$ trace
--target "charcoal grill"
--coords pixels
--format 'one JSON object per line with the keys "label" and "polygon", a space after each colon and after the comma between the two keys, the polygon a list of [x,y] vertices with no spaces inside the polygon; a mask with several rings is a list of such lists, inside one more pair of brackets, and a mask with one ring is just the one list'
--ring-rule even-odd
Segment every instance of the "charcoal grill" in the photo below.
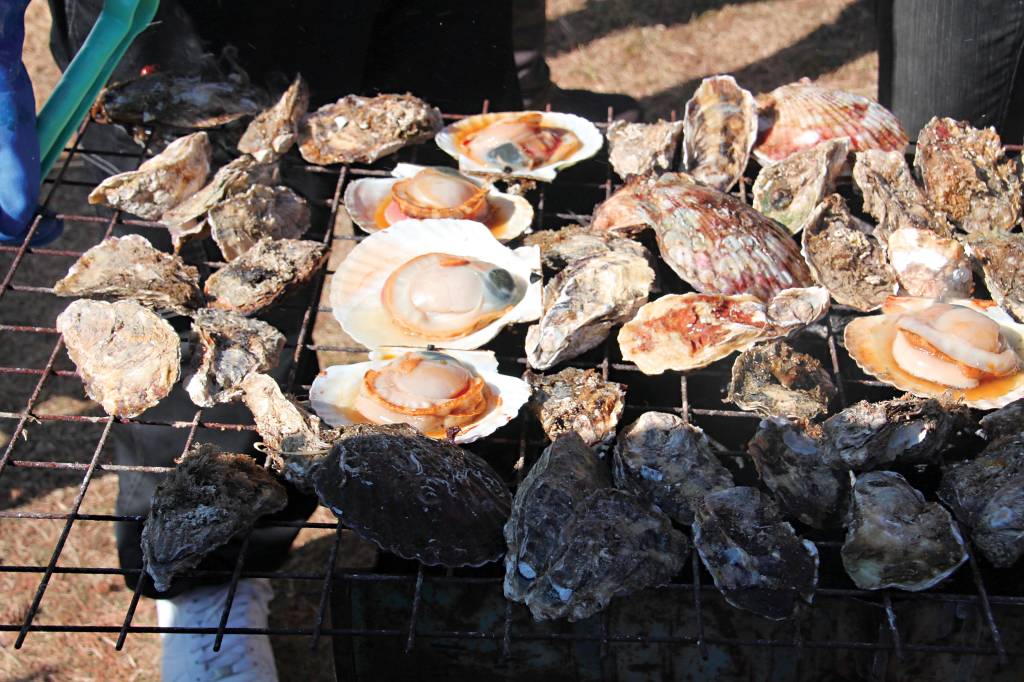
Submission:
{"label": "charcoal grill", "polygon": [[[51,320],[42,325],[9,319],[4,306],[12,294],[51,298],[52,288],[18,283],[27,256],[72,262],[81,252],[28,245],[39,224],[38,217],[20,246],[0,246],[11,262],[0,283],[0,330],[14,343],[51,347],[42,367],[0,366],[0,374],[32,376],[35,385],[17,398],[24,408],[0,415],[11,436],[0,457],[0,484],[8,470],[67,471],[82,476],[71,508],[36,512],[0,510],[3,523],[64,522],[48,560],[37,564],[0,563],[0,571],[38,575],[38,584],[23,617],[0,624],[0,631],[16,632],[15,649],[36,632],[87,632],[116,634],[115,649],[121,649],[131,634],[164,632],[214,634],[217,648],[225,634],[267,634],[307,638],[314,649],[323,638],[333,638],[341,679],[386,676],[433,677],[448,661],[452,669],[487,671],[480,679],[531,671],[572,679],[628,679],[689,674],[697,678],[726,674],[761,679],[824,675],[883,678],[913,674],[939,665],[984,677],[1013,676],[1011,660],[1024,656],[1024,591],[1014,570],[996,570],[974,556],[949,581],[924,593],[858,590],[846,576],[839,561],[842,534],[799,530],[818,544],[823,561],[814,605],[792,622],[772,623],[730,608],[715,589],[696,555],[670,585],[614,602],[604,613],[578,624],[533,624],[525,608],[502,600],[500,564],[474,569],[428,569],[384,555],[375,571],[348,571],[337,566],[342,533],[335,523],[281,524],[336,530],[326,564],[318,572],[248,571],[244,548],[232,570],[201,572],[230,580],[230,595],[218,625],[200,628],[160,628],[133,624],[143,585],[141,579],[120,624],[38,624],[36,620],[53,576],[129,576],[140,572],[109,564],[83,567],[57,566],[75,523],[144,522],[143,517],[81,513],[82,502],[97,471],[133,471],[161,477],[169,468],[105,463],[105,446],[114,422],[161,424],[184,432],[186,450],[199,429],[254,431],[254,425],[211,421],[201,408],[187,422],[50,414],[39,408],[45,385],[55,377],[76,377],[66,363],[61,339]],[[599,369],[604,377],[628,385],[624,425],[648,410],[671,411],[700,426],[732,455],[725,458],[740,483],[757,480],[741,453],[759,418],[723,403],[732,357],[695,372],[647,377],[621,358],[613,334],[604,344],[568,364]],[[303,627],[257,630],[226,627],[235,587],[242,576],[319,583],[318,613]],[[284,162],[285,178],[316,178],[303,189],[315,210],[311,240],[360,239],[359,235],[340,235],[333,229],[346,183],[354,178],[385,175],[396,162],[451,164],[432,144],[423,144],[369,166],[321,167],[303,164],[294,151]],[[535,230],[586,221],[595,204],[607,197],[617,185],[605,153],[561,173],[554,184],[539,186],[528,195],[536,209]],[[794,344],[822,360],[840,388],[837,409],[861,398],[886,399],[897,392],[859,372],[841,346],[842,325],[855,311],[836,306],[824,322],[798,336]],[[317,315],[330,315],[330,308],[318,304],[327,268],[284,303],[298,308],[296,328],[281,330],[296,341],[287,348],[294,361],[283,390],[303,396],[316,369],[316,353],[357,352],[362,349],[315,344],[311,329]],[[526,412],[490,438],[472,446],[515,484],[523,469],[513,466],[521,458],[528,469],[545,443],[540,427]],[[27,424],[64,421],[82,423],[95,430],[95,447],[87,462],[73,462],[59,452],[19,456]],[[146,154],[83,146],[88,121],[70,145],[65,158],[45,182],[43,208],[72,188],[91,189],[92,183],[74,179],[69,171],[77,157],[144,160]],[[68,230],[93,229],[97,243],[120,226],[159,230],[164,227],[114,212],[109,215],[61,213]],[[488,347],[497,351],[502,372],[518,374],[525,370],[523,325],[503,332]],[[655,295],[690,290],[665,265],[660,263]],[[333,623],[325,621],[330,602],[334,603]]]}

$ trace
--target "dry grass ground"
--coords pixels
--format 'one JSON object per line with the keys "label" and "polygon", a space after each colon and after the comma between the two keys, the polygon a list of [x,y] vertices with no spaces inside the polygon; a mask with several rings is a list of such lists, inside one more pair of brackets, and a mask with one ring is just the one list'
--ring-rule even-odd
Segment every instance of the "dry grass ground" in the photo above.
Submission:
{"label": "dry grass ground", "polygon": [[[875,92],[877,64],[872,17],[866,3],[847,0],[770,0],[727,3],[710,0],[548,0],[548,51],[553,80],[563,87],[627,93],[641,100],[651,118],[680,109],[701,78],[712,73],[733,73],[744,86],[756,92],[805,76],[872,96]],[[131,635],[123,652],[115,652],[111,635],[31,633],[23,649],[14,651],[12,633],[0,633],[0,680],[146,680],[159,678],[159,637]],[[118,576],[57,576],[48,589],[37,622],[119,625],[131,597]],[[72,506],[79,477],[36,470],[12,469],[0,481],[0,508],[60,512]],[[87,460],[98,437],[97,427],[49,423],[29,425],[28,438],[14,449],[19,459]],[[45,564],[63,522],[2,519],[0,523],[0,564]],[[40,106],[59,76],[47,48],[49,23],[45,2],[33,0],[29,9],[25,56]],[[60,566],[117,566],[116,550],[108,524],[76,522],[61,558]],[[333,679],[328,646],[311,655],[303,638],[284,638],[273,642],[283,680]],[[307,626],[318,601],[317,582],[278,583],[272,619],[283,626]],[[18,622],[31,601],[39,574],[0,573],[0,622]],[[0,302],[0,322],[50,324],[63,303],[7,293]],[[40,411],[51,414],[98,414],[95,405],[86,399],[77,380],[51,380]],[[0,334],[0,365],[42,368],[52,347],[47,344],[23,345],[24,337]],[[328,548],[327,531],[303,530],[290,564],[312,571],[322,569]],[[71,262],[29,257],[19,270],[19,281],[50,287]],[[91,513],[112,513],[117,489],[116,477],[100,474],[91,484],[82,509]],[[0,411],[21,412],[36,377],[1,375]],[[71,229],[54,247],[78,250],[96,238]],[[143,601],[134,622],[155,623],[153,604]],[[0,445],[5,445],[15,422],[0,419]],[[83,197],[63,196],[64,210],[80,210]],[[4,256],[0,266],[5,273],[9,259]]]}

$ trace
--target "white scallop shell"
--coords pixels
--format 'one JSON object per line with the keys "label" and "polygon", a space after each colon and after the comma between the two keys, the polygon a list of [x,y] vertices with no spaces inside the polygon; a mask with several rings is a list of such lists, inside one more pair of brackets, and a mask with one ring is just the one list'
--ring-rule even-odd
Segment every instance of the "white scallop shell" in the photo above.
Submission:
{"label": "white scallop shell", "polygon": [[[474,221],[446,219],[401,220],[387,229],[372,234],[356,246],[339,266],[332,279],[330,299],[334,315],[346,332],[357,342],[369,348],[388,346],[422,347],[433,344],[439,349],[472,350],[488,342],[507,324],[538,320],[542,311],[542,293],[540,251],[537,246],[525,246],[512,250],[497,241],[485,225]],[[453,339],[436,340],[411,334],[394,323],[381,302],[381,293],[386,281],[393,271],[410,260],[427,253],[441,253],[478,259],[508,270],[513,276],[527,283],[526,294],[519,303],[494,322],[466,336]]]}
{"label": "white scallop shell", "polygon": [[[604,137],[593,123],[577,115],[554,112],[531,111],[480,114],[462,119],[446,127],[435,136],[435,141],[441,149],[459,162],[459,170],[468,173],[495,174],[513,177],[519,177],[548,182],[553,181],[559,169],[566,168],[595,155],[604,144]],[[489,125],[500,120],[520,116],[528,113],[541,113],[544,125],[567,129],[575,133],[582,145],[578,151],[565,160],[528,170],[505,172],[504,168],[482,164],[461,154],[456,143],[456,136],[462,130],[484,124]]]}
{"label": "white scallop shell", "polygon": [[[333,427],[343,427],[354,423],[342,408],[353,405],[363,378],[367,370],[377,370],[404,353],[418,349],[390,346],[371,351],[369,362],[330,366],[313,379],[309,397],[311,407],[318,416]],[[515,418],[529,398],[532,389],[522,379],[498,373],[498,363],[493,351],[457,351],[445,351],[450,356],[474,369],[477,374],[484,379],[497,401],[496,407],[479,421],[461,429],[454,439],[457,444],[471,443],[489,435]]]}
{"label": "white scallop shell", "polygon": [[[381,202],[390,197],[393,185],[401,179],[410,177],[427,167],[408,163],[398,163],[392,172],[392,178],[366,178],[353,181],[347,186],[344,196],[344,205],[354,223],[367,233],[372,233],[380,231],[375,222],[375,213]],[[491,231],[495,238],[503,242],[507,242],[530,230],[534,214],[533,208],[525,197],[500,192],[492,186],[488,192],[487,200],[489,204],[502,210],[511,211],[511,217],[501,225]],[[483,187],[482,182],[478,179],[463,175],[468,180]]]}

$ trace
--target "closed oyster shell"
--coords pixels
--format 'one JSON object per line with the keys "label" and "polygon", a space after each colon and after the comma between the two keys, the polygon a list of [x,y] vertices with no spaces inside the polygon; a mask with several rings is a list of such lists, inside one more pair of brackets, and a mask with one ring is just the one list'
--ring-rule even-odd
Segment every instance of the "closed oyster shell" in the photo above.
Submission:
{"label": "closed oyster shell", "polygon": [[1024,431],[1024,399],[1020,399],[1004,407],[989,413],[980,419],[981,433],[988,441],[992,442],[1008,436],[1014,436]]}
{"label": "closed oyster shell", "polygon": [[798,233],[804,226],[808,218],[823,199],[834,189],[835,181],[846,164],[849,148],[849,138],[838,138],[823,142],[809,149],[797,153],[774,165],[762,167],[753,186],[753,207],[765,215],[785,225],[792,234]]}
{"label": "closed oyster shell", "polygon": [[167,211],[183,201],[203,186],[209,173],[212,150],[207,134],[203,131],[179,138],[166,147],[161,153],[147,160],[136,170],[118,174],[107,178],[88,195],[89,204],[99,204],[128,212],[148,220],[157,220]]}
{"label": "closed oyster shell", "polygon": [[744,410],[753,411],[764,416],[783,416],[804,419],[811,419],[827,412],[830,401],[836,396],[837,390],[829,374],[816,358],[796,351],[788,344],[779,340],[755,346],[741,353],[733,364],[727,400],[734,403]]}
{"label": "closed oyster shell", "polygon": [[936,299],[959,298],[970,296],[974,289],[973,273],[962,244],[956,239],[943,237],[933,231],[916,228],[901,228],[889,234],[887,244],[889,260],[896,273],[902,290],[909,295]]}
{"label": "closed oyster shell", "polygon": [[967,241],[968,252],[979,262],[983,270],[986,285],[993,298],[1019,322],[1024,322],[1024,234],[1002,234],[990,233],[979,235],[971,235]]}
{"label": "closed oyster shell", "polygon": [[695,506],[703,495],[734,486],[732,475],[720,462],[714,453],[707,437],[701,429],[685,422],[675,415],[659,412],[646,412],[619,435],[614,451],[613,472],[616,486],[632,492],[642,499],[650,501],[679,524],[693,523]]}
{"label": "closed oyster shell", "polygon": [[729,190],[739,179],[746,167],[758,130],[758,118],[754,99],[751,93],[738,86],[734,78],[728,75],[705,78],[685,106],[683,151],[684,155],[682,168],[699,181],[723,192]]}
{"label": "closed oyster shell", "polygon": [[311,278],[323,263],[325,252],[324,246],[318,242],[289,239],[274,240],[263,238],[240,256],[210,276],[204,287],[211,308],[234,311],[246,315],[252,314],[274,303],[291,288],[301,285]]}
{"label": "closed oyster shell", "polygon": [[877,471],[861,475],[855,481],[847,522],[848,529],[841,553],[844,568],[858,588],[868,590],[892,588],[913,591],[928,589],[952,574],[968,557],[960,531],[947,510],[937,503],[929,502],[900,475],[890,471]]}
{"label": "closed oyster shell", "polygon": [[557,230],[541,230],[528,235],[524,240],[525,245],[539,247],[543,265],[554,270],[560,270],[575,261],[588,257],[604,255],[610,251],[619,251],[645,258],[650,260],[650,254],[642,244],[632,239],[592,231],[577,225],[567,225]]}
{"label": "closed oyster shell", "polygon": [[297,76],[274,105],[258,114],[245,130],[237,145],[238,151],[252,155],[260,164],[272,161],[285,154],[294,144],[298,136],[298,129],[309,103],[309,89],[301,75]]}
{"label": "closed oyster shell", "polygon": [[211,230],[211,235],[227,261],[233,260],[252,247],[262,238],[281,239],[298,239],[310,228],[310,211],[308,202],[290,189],[282,186],[270,187],[263,185],[254,185],[244,192],[233,195],[210,208],[207,219]]}
{"label": "closed oyster shell", "polygon": [[625,406],[626,387],[621,384],[604,380],[596,370],[570,367],[551,375],[545,375],[528,371],[523,375],[532,391],[529,404],[549,439],[555,440],[564,433],[575,432],[590,447],[612,440]]}
{"label": "closed oyster shell", "polygon": [[621,120],[616,120],[609,124],[605,134],[609,144],[609,160],[614,170],[623,180],[632,175],[644,175],[670,170],[676,149],[683,134],[684,121],[669,121],[659,120],[654,123],[631,123]]}
{"label": "closed oyster shell", "polygon": [[944,213],[936,210],[917,183],[902,151],[887,152],[876,150],[857,153],[853,173],[854,179],[863,196],[864,210],[876,219],[878,224],[875,230],[875,236],[884,242],[889,234],[901,228],[915,228],[934,231],[943,236],[952,235],[952,227]]}
{"label": "closed oyster shell", "polygon": [[314,471],[314,481],[317,494],[323,504],[331,509],[342,524],[387,551],[407,559],[415,559],[426,565],[477,566],[496,560],[503,554],[502,528],[510,512],[511,496],[505,484],[485,460],[450,443],[429,438],[407,425],[372,425],[356,424],[346,428],[336,441],[330,453]]}
{"label": "closed oyster shell", "polygon": [[197,269],[184,263],[179,257],[164,253],[154,248],[148,240],[137,234],[121,237],[109,237],[87,251],[73,264],[64,278],[55,283],[53,290],[58,296],[95,296],[133,299],[162,313],[184,314],[201,305],[202,297]]}
{"label": "closed oyster shell", "polygon": [[713,577],[716,586],[729,604],[773,620],[782,620],[794,616],[801,602],[811,603],[817,583],[819,562],[817,549],[813,542],[799,538],[771,499],[753,487],[733,487],[710,493],[702,498],[696,506],[693,527],[694,545],[703,563]]}

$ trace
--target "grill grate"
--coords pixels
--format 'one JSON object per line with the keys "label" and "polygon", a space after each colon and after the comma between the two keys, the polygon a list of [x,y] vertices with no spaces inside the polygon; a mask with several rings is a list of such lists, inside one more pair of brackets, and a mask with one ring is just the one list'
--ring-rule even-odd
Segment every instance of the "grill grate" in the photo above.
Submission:
{"label": "grill grate", "polygon": [[[201,429],[252,431],[255,426],[206,419],[207,410],[197,409],[190,420],[116,419],[110,417],[52,414],[40,409],[40,397],[51,378],[75,378],[74,371],[57,368],[64,356],[61,338],[54,327],[4,322],[0,329],[21,345],[53,344],[43,367],[0,366],[0,375],[22,375],[37,378],[20,411],[0,413],[0,421],[14,430],[0,457],[0,486],[8,469],[60,470],[81,476],[76,496],[67,511],[0,511],[0,519],[29,524],[45,520],[65,522],[47,561],[37,564],[0,564],[0,572],[37,574],[40,579],[24,618],[0,624],[0,631],[17,632],[16,649],[31,632],[92,632],[117,634],[115,647],[121,650],[129,634],[166,632],[215,634],[217,648],[225,634],[260,633],[308,637],[313,648],[322,637],[399,640],[409,652],[422,640],[492,641],[498,657],[510,657],[518,646],[537,641],[597,643],[604,654],[612,647],[659,644],[694,648],[706,659],[711,646],[846,650],[901,657],[908,653],[994,656],[1002,663],[1024,654],[1024,649],[1006,645],[994,609],[1018,619],[1024,614],[1024,594],[1011,572],[1000,572],[974,559],[941,587],[921,594],[892,591],[871,592],[854,589],[837,560],[842,536],[801,529],[822,550],[821,574],[813,612],[823,608],[841,616],[855,603],[877,609],[878,638],[805,637],[798,618],[789,635],[766,637],[724,636],[708,629],[709,613],[728,609],[694,552],[689,570],[658,592],[659,600],[685,605],[691,615],[685,626],[639,632],[617,629],[613,614],[623,606],[617,599],[600,619],[599,627],[587,630],[534,629],[523,619],[524,607],[506,602],[495,627],[470,629],[422,627],[427,613],[435,616],[447,607],[430,599],[436,588],[479,586],[501,595],[500,566],[445,571],[394,561],[377,571],[346,571],[336,568],[342,532],[336,523],[282,522],[274,525],[336,530],[322,571],[247,571],[244,548],[232,570],[191,572],[196,576],[221,576],[230,580],[230,595],[217,627],[167,629],[133,624],[144,580],[140,580],[120,625],[39,624],[35,622],[53,576],[137,575],[141,571],[110,566],[66,567],[57,565],[75,523],[144,522],[144,517],[81,512],[82,503],[97,472],[138,472],[156,476],[167,474],[168,467],[116,465],[104,461],[105,446],[114,423],[158,424],[185,432],[185,451]],[[696,372],[647,378],[621,359],[613,337],[569,365],[597,368],[605,378],[627,384],[626,424],[646,410],[672,411],[700,426],[725,447],[739,483],[755,480],[739,453],[759,419],[722,403],[732,357]],[[317,582],[321,591],[315,618],[305,627],[256,630],[226,627],[235,587],[242,576]],[[604,154],[562,173],[556,183],[533,190],[529,196],[536,209],[535,229],[555,228],[570,222],[585,222],[595,204],[609,195],[616,185]],[[396,161],[445,164],[451,162],[430,144],[406,150],[376,165],[326,168],[303,164],[294,154],[283,161],[285,176],[316,177],[324,192],[306,197],[326,213],[306,238],[359,240],[359,236],[336,235],[333,227],[344,187],[351,178],[386,175]],[[795,346],[822,359],[838,386],[840,407],[865,397],[880,399],[895,396],[894,390],[861,374],[837,340],[844,320],[855,312],[836,306],[825,322],[795,338]],[[315,344],[311,329],[316,316],[331,310],[318,304],[327,270],[284,302],[296,309],[297,327],[284,329],[294,361],[283,390],[300,395],[307,393],[317,352],[357,352],[362,349]],[[324,621],[333,591],[364,585],[388,585],[409,590],[405,616],[382,627],[330,627]],[[985,626],[973,643],[913,641],[901,627],[897,612],[907,603],[945,605],[974,612]],[[18,457],[26,425],[33,422],[70,422],[94,425],[100,432],[88,462],[73,462],[52,451],[43,460]],[[531,464],[545,443],[534,420],[522,415],[491,438],[471,447],[502,471],[511,474],[516,459]],[[26,256],[72,260],[82,252],[28,246],[39,224],[38,217],[21,245],[0,247],[12,259],[0,285],[0,319],[11,319],[3,304],[13,292],[38,297],[53,297],[51,288],[15,283],[15,276],[24,266]],[[44,209],[58,196],[75,188],[91,189],[93,184],[68,177],[72,163],[85,155],[141,162],[147,154],[83,148],[82,141],[91,124],[86,122],[55,174],[46,180]],[[114,211],[110,216],[61,214],[69,229],[101,228],[100,242],[119,226],[164,230],[158,223],[133,219]],[[524,327],[504,331],[489,347],[496,351],[503,372],[518,374],[525,368],[523,348]],[[688,290],[665,265],[660,263],[655,295]],[[1016,645],[1024,634],[1009,629]],[[192,263],[214,269],[219,262]]]}

